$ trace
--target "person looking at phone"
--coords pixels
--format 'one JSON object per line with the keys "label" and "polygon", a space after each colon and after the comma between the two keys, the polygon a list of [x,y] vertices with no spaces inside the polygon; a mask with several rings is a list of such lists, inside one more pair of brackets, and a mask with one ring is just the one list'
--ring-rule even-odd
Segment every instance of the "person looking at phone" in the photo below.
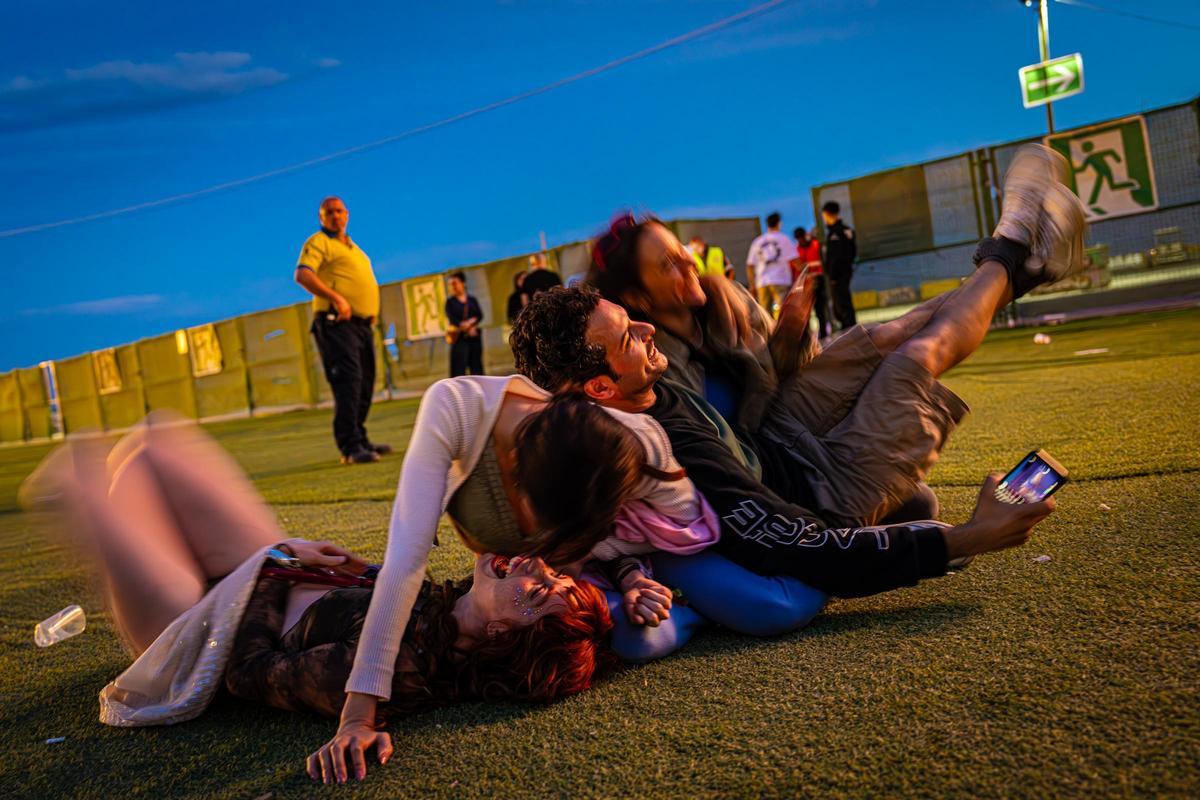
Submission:
{"label": "person looking at phone", "polygon": [[371,463],[393,450],[389,445],[370,442],[365,426],[374,393],[375,375],[374,323],[379,311],[379,289],[369,257],[347,234],[349,211],[340,197],[331,196],[324,199],[319,208],[320,230],[304,241],[294,274],[294,280],[313,295],[313,320],[311,328],[334,399],[333,434],[344,464]]}

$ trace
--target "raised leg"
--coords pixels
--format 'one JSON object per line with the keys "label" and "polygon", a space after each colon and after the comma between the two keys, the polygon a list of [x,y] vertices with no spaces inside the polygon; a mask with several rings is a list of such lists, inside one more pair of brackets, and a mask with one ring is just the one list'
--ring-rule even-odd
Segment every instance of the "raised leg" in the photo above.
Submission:
{"label": "raised leg", "polygon": [[276,543],[287,537],[281,530],[271,509],[267,506],[236,462],[196,425],[180,420],[164,423],[159,419],[149,419],[119,443],[110,457],[109,468],[115,489],[127,472],[135,468],[154,480],[182,538],[205,577],[210,579],[225,576],[259,548]]}
{"label": "raised leg", "polygon": [[962,286],[950,295],[917,333],[899,346],[895,350],[925,367],[934,377],[938,377],[976,350],[982,341],[997,310],[1012,300],[1012,291],[1006,268],[998,261],[984,261]]}
{"label": "raised leg", "polygon": [[102,458],[84,444],[74,443],[57,452],[53,475],[68,531],[77,545],[96,556],[109,604],[118,631],[137,653],[143,651],[175,617],[196,603],[205,593],[205,578],[201,568],[184,539],[158,485],[144,464],[133,463],[110,489]]}

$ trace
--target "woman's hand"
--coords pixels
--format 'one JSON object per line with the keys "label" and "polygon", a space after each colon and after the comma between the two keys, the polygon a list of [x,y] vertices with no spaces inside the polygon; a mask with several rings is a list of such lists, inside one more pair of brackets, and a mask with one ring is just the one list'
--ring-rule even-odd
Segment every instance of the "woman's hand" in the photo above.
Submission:
{"label": "woman's hand", "polygon": [[362,558],[350,551],[330,542],[315,542],[302,539],[291,539],[284,542],[295,558],[305,567],[323,567],[350,576],[361,575],[367,564]]}
{"label": "woman's hand", "polygon": [[753,335],[744,308],[742,298],[730,281],[723,276],[703,275],[699,280],[706,297],[706,305],[713,331],[720,333],[725,340],[723,343],[726,347],[735,348],[740,344],[751,344]]}
{"label": "woman's hand", "polygon": [[366,752],[372,747],[376,747],[376,755],[381,765],[385,765],[394,751],[389,734],[375,729],[373,724],[378,700],[374,696],[350,692],[347,697],[342,713],[338,731],[330,741],[308,757],[306,764],[306,771],[310,778],[327,784],[335,782],[344,783],[348,778],[347,754],[356,780],[363,780],[366,775]]}
{"label": "woman's hand", "polygon": [[672,593],[668,588],[639,571],[635,571],[621,581],[621,586],[624,611],[632,623],[656,627],[663,621],[669,618],[669,610],[672,604]]}
{"label": "woman's hand", "polygon": [[380,765],[386,764],[393,751],[390,735],[383,731],[376,731],[369,725],[359,723],[341,726],[333,738],[307,759],[306,771],[310,778],[329,784],[334,782],[343,783],[348,779],[348,760],[356,780],[363,780],[367,774],[366,753],[374,746]]}

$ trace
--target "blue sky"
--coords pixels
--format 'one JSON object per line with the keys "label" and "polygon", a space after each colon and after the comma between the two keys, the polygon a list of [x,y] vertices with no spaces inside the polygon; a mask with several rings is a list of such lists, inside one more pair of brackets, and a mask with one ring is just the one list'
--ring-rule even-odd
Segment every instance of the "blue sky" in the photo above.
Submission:
{"label": "blue sky", "polygon": [[[316,227],[315,209],[322,195],[340,193],[351,207],[351,233],[372,257],[381,282],[532,250],[542,229],[552,244],[592,234],[618,207],[648,208],[666,216],[760,214],[779,208],[788,224],[812,224],[811,185],[1042,132],[1045,113],[1020,106],[1016,70],[1038,60],[1034,14],[1016,1],[795,0],[770,14],[528,101],[378,149],[244,187],[132,214],[0,239],[0,261],[13,301],[0,322],[0,371],[305,298],[291,275],[300,244]],[[184,3],[43,0],[6,9],[6,41],[0,59],[0,227],[6,230],[106,211],[249,176],[403,131],[596,66],[756,5],[755,0],[403,3],[226,2]],[[1190,99],[1199,92],[1200,9],[1182,0],[1099,0],[1094,4],[1182,22],[1192,28],[1169,27],[1055,2],[1051,7],[1052,54],[1084,54],[1087,91],[1056,105],[1057,125],[1065,127]]]}

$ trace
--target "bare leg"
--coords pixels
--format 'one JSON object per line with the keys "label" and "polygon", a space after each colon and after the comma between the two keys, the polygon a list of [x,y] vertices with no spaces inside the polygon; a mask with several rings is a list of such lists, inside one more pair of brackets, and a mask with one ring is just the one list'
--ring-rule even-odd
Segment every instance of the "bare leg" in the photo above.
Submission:
{"label": "bare leg", "polygon": [[287,537],[281,530],[274,515],[234,460],[195,425],[190,423],[156,424],[156,420],[150,420],[119,442],[108,462],[115,484],[132,464],[141,464],[155,479],[184,539],[207,579],[227,575],[258,549],[278,542]]}
{"label": "bare leg", "polygon": [[922,329],[895,350],[924,366],[937,378],[976,350],[982,341],[997,310],[1010,301],[1012,296],[1011,286],[1005,267],[997,261],[984,261],[962,286],[951,294]]}
{"label": "bare leg", "polygon": [[885,354],[894,350],[921,330],[941,307],[960,289],[956,289],[925,301],[896,319],[878,325],[868,329],[868,334],[872,342],[881,353]]}
{"label": "bare leg", "polygon": [[71,474],[58,476],[68,524],[73,534],[97,555],[109,603],[118,632],[138,653],[145,649],[175,617],[195,604],[205,593],[204,575],[181,534],[152,474],[141,464],[133,463],[110,490],[100,458],[94,460],[77,445],[71,445],[74,457],[64,459]]}

